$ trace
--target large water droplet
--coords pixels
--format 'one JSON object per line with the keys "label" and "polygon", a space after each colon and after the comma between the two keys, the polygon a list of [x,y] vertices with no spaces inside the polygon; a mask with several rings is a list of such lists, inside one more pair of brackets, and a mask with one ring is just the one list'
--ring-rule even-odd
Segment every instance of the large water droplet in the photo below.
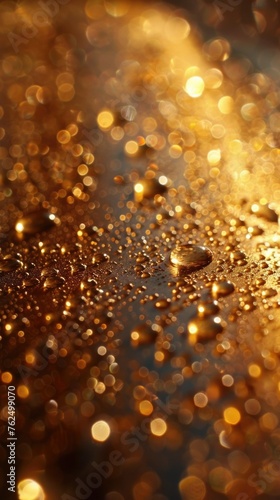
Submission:
{"label": "large water droplet", "polygon": [[34,287],[40,284],[40,280],[34,277],[27,277],[23,282],[23,287],[25,288]]}
{"label": "large water droplet", "polygon": [[257,217],[261,217],[265,219],[270,222],[278,222],[278,216],[276,212],[271,208],[270,208],[269,204],[260,204],[256,203],[251,206],[251,212],[257,216]]}
{"label": "large water droplet", "polygon": [[54,289],[59,287],[63,285],[65,283],[65,279],[63,277],[57,276],[53,276],[55,277],[47,277],[44,282],[43,285],[44,290]]}
{"label": "large water droplet", "polygon": [[217,301],[209,299],[208,297],[208,300],[200,300],[198,303],[197,308],[198,314],[201,318],[217,314],[219,311],[219,307]]}
{"label": "large water droplet", "polygon": [[41,271],[41,277],[46,278],[51,278],[55,277],[59,274],[59,270],[53,267],[44,267]]}
{"label": "large water droplet", "polygon": [[166,183],[168,182],[167,178],[164,178],[163,181],[158,180],[155,178],[144,178],[139,180],[134,186],[134,193],[136,201],[140,202],[144,199],[151,199],[158,194],[163,194],[166,189]]}
{"label": "large water droplet", "polygon": [[55,225],[58,220],[53,213],[51,214],[45,211],[38,211],[29,214],[20,218],[16,223],[15,228],[16,232],[20,235],[31,235],[45,231],[51,228]]}
{"label": "large water droplet", "polygon": [[213,283],[212,288],[212,294],[214,298],[217,298],[229,295],[234,292],[234,286],[232,282],[228,281],[217,281]]}
{"label": "large water droplet", "polygon": [[156,332],[151,329],[152,328],[145,324],[141,324],[134,328],[134,329],[131,333],[131,341],[132,345],[136,346],[141,345],[150,344],[154,342],[156,338]]}
{"label": "large water droplet", "polygon": [[207,341],[215,338],[217,334],[222,333],[223,329],[220,318],[216,316],[210,316],[206,317],[198,317],[189,322],[187,329],[188,333],[190,334],[189,339],[192,344],[199,342]]}
{"label": "large water droplet", "polygon": [[108,255],[105,253],[96,253],[92,258],[92,264],[97,265],[101,263],[108,262],[110,259],[109,255]]}
{"label": "large water droplet", "polygon": [[78,273],[81,272],[85,271],[87,267],[86,265],[80,262],[76,262],[72,264],[71,265],[71,274],[73,275]]}
{"label": "large water droplet", "polygon": [[19,260],[10,256],[6,256],[5,258],[0,260],[0,272],[10,272],[23,267],[23,263]]}
{"label": "large water droplet", "polygon": [[187,244],[185,245],[177,245],[175,249],[171,252],[170,257],[170,261],[172,265],[182,272],[186,271],[191,272],[198,270],[206,266],[211,263],[212,259],[212,252],[206,247],[193,244]]}

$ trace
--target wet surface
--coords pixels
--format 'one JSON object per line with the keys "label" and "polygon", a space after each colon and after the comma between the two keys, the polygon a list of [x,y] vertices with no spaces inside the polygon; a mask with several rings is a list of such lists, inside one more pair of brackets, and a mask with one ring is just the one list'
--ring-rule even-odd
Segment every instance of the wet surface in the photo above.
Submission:
{"label": "wet surface", "polygon": [[[279,358],[280,346],[279,286],[280,231],[278,222],[280,193],[278,127],[279,87],[267,74],[257,71],[247,57],[232,57],[230,42],[219,37],[203,42],[197,36],[197,28],[183,18],[162,8],[132,7],[124,2],[71,2],[59,6],[38,31],[38,4],[3,2],[0,8],[5,43],[0,71],[2,93],[0,158],[2,164],[0,272],[1,338],[1,466],[7,467],[7,386],[16,387],[16,435],[17,495],[20,500],[55,500],[59,499],[152,500],[239,500],[279,498],[280,442],[279,410],[280,400]],[[6,475],[0,475],[4,498],[8,497]],[[34,27],[28,32],[23,21]]]}

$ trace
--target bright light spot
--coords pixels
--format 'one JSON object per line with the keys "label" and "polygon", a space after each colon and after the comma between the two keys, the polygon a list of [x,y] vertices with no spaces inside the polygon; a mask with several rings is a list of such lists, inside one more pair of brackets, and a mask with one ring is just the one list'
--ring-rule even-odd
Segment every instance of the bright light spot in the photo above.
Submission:
{"label": "bright light spot", "polygon": [[220,98],[218,102],[218,107],[219,111],[223,114],[230,114],[233,110],[234,102],[232,97],[230,96],[225,96],[221,98]]}
{"label": "bright light spot", "polygon": [[3,372],[1,376],[2,382],[7,384],[11,382],[13,377],[12,378],[12,374],[9,372]]}
{"label": "bright light spot", "polygon": [[144,187],[141,183],[137,183],[134,187],[134,191],[139,194],[143,193],[144,189]]}
{"label": "bright light spot", "polygon": [[198,333],[198,328],[196,324],[194,323],[190,323],[188,326],[188,332],[192,335],[194,335]]}
{"label": "bright light spot", "polygon": [[220,149],[216,149],[214,150],[210,150],[207,155],[207,159],[209,164],[212,165],[216,165],[220,162],[221,158],[221,151]]}
{"label": "bright light spot", "polygon": [[258,204],[254,204],[251,206],[251,210],[253,213],[257,213],[259,210],[259,206]]}
{"label": "bright light spot", "polygon": [[104,356],[107,352],[107,350],[105,346],[99,346],[97,350],[98,354],[102,356]]}
{"label": "bright light spot", "polygon": [[99,442],[103,442],[107,440],[110,434],[110,427],[106,421],[102,420],[100,420],[93,424],[92,429],[91,427],[91,432],[93,439]]}
{"label": "bright light spot", "polygon": [[19,499],[22,500],[45,500],[46,497],[42,488],[37,482],[32,479],[26,479],[21,481],[20,481],[18,485],[18,491]]}
{"label": "bright light spot", "polygon": [[109,129],[112,125],[114,121],[114,117],[112,113],[109,111],[105,111],[107,110],[100,112],[97,117],[97,121],[99,128],[104,130]]}
{"label": "bright light spot", "polygon": [[159,184],[163,185],[161,186],[166,186],[168,182],[168,178],[166,176],[162,175],[163,176],[160,176],[158,180],[159,182]]}
{"label": "bright light spot", "polygon": [[27,386],[23,385],[19,385],[17,389],[17,393],[20,398],[24,399],[28,397],[29,395],[29,390]]}
{"label": "bright light spot", "polygon": [[229,407],[225,409],[223,415],[224,415],[224,419],[227,423],[231,425],[235,425],[238,424],[241,418],[240,412],[234,407]]}
{"label": "bright light spot", "polygon": [[133,155],[137,154],[139,147],[137,143],[138,142],[132,141],[128,141],[125,146],[125,150],[126,154],[130,155],[134,156]]}
{"label": "bright light spot", "polygon": [[139,409],[141,414],[144,415],[148,416],[149,415],[153,412],[153,406],[151,402],[147,400],[144,400],[140,402]]}
{"label": "bright light spot", "polygon": [[88,166],[84,164],[80,164],[78,167],[78,174],[82,176],[86,175],[88,172]]}
{"label": "bright light spot", "polygon": [[193,98],[197,98],[201,96],[203,93],[205,86],[204,81],[201,77],[197,76],[191,76],[187,81],[185,86],[185,90],[189,96]]}
{"label": "bright light spot", "polygon": [[156,436],[163,436],[167,430],[167,426],[165,421],[164,420],[160,418],[153,419],[150,425],[151,429],[151,432]]}
{"label": "bright light spot", "polygon": [[248,371],[251,377],[256,378],[260,377],[262,371],[260,366],[255,364],[250,364],[248,368]]}
{"label": "bright light spot", "polygon": [[20,222],[18,222],[15,227],[15,229],[18,233],[22,233],[24,229],[24,225]]}
{"label": "bright light spot", "polygon": [[135,341],[139,340],[139,333],[135,331],[134,330],[131,334],[131,339]]}
{"label": "bright light spot", "polygon": [[219,324],[221,323],[221,318],[220,317],[216,317],[213,319],[214,323]]}

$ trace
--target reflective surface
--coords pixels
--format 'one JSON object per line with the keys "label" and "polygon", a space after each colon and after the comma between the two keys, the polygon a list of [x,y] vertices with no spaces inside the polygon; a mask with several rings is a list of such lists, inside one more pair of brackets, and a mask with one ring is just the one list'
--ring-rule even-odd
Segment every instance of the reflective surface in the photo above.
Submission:
{"label": "reflective surface", "polygon": [[[219,36],[203,39],[188,13],[174,12],[163,6],[132,5],[124,1],[50,2],[44,9],[35,2],[1,2],[0,11],[3,42],[0,72],[2,94],[0,159],[2,164],[0,273],[2,334],[1,341],[1,464],[5,470],[8,460],[8,422],[7,387],[16,387],[16,455],[17,491],[19,500],[95,499],[116,500],[217,500],[226,498],[237,500],[278,498],[280,461],[279,272],[280,238],[278,221],[280,193],[279,162],[279,91],[275,69],[273,77],[247,56],[232,49],[232,41]],[[8,498],[6,475],[0,476],[3,498]]]}

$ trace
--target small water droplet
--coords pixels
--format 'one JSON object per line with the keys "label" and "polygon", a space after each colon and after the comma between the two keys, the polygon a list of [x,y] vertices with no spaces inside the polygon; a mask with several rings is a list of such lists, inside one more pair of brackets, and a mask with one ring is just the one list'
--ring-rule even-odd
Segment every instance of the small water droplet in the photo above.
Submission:
{"label": "small water droplet", "polygon": [[172,265],[182,271],[192,272],[200,269],[206,266],[211,263],[212,259],[212,252],[206,247],[193,244],[188,244],[184,245],[177,245],[175,249],[171,252],[170,257],[170,261]]}
{"label": "small water droplet", "polygon": [[16,223],[15,228],[16,232],[20,235],[33,235],[40,232],[48,230],[54,226],[58,221],[57,217],[53,214],[51,214],[45,211],[36,211],[20,218]]}
{"label": "small water droplet", "polygon": [[139,276],[143,279],[146,279],[150,277],[151,275],[149,272],[145,271]]}
{"label": "small water droplet", "polygon": [[125,180],[123,176],[119,175],[116,175],[113,180],[114,180],[114,183],[118,185],[123,185],[125,184]]}
{"label": "small water droplet", "polygon": [[139,254],[136,258],[136,262],[140,264],[143,263],[147,262],[149,261],[149,257],[145,255],[141,254]]}

